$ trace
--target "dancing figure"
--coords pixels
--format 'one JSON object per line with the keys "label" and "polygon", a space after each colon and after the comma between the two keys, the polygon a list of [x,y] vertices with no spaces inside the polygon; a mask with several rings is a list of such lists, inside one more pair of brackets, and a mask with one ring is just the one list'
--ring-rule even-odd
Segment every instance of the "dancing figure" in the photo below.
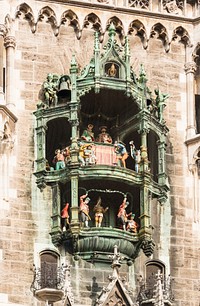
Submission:
{"label": "dancing figure", "polygon": [[94,209],[93,209],[95,213],[95,227],[101,227],[102,222],[104,214],[109,209],[108,207],[104,208],[101,204],[101,198],[99,197],[95,206],[94,205]]}

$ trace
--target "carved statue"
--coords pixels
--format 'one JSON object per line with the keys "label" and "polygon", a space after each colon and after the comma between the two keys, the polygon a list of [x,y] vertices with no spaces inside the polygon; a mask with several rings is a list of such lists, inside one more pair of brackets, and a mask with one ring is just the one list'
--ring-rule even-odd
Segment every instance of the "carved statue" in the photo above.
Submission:
{"label": "carved statue", "polygon": [[119,225],[122,225],[123,230],[126,230],[126,226],[128,219],[128,217],[133,213],[131,212],[128,214],[127,215],[126,209],[129,204],[129,202],[128,202],[126,197],[125,197],[122,203],[119,208],[118,214],[117,215],[119,223]]}
{"label": "carved statue", "polygon": [[126,164],[125,160],[128,158],[128,154],[124,143],[122,142],[118,142],[120,143],[115,142],[114,147],[114,151],[116,154],[116,164],[121,166],[125,168],[126,168]]}
{"label": "carved statue", "polygon": [[159,89],[155,89],[155,91],[154,91],[156,95],[156,103],[158,114],[158,118],[161,123],[163,122],[163,112],[165,105],[166,107],[165,101],[169,96],[168,94],[162,93],[161,92]]}
{"label": "carved statue", "polygon": [[138,174],[139,170],[139,165],[141,161],[141,151],[136,149],[136,148],[133,141],[131,141],[129,142],[130,146],[130,150],[131,156],[134,160],[135,162],[135,170]]}
{"label": "carved statue", "polygon": [[101,198],[99,197],[95,206],[94,205],[94,209],[93,209],[95,213],[95,227],[101,227],[102,222],[104,213],[107,213],[105,212],[109,209],[108,207],[104,208],[101,204]]}
{"label": "carved statue", "polygon": [[57,105],[57,101],[58,99],[57,95],[58,87],[58,76],[56,75],[52,75],[50,72],[47,76],[46,82],[45,80],[43,84],[44,96],[44,101],[48,107]]}
{"label": "carved statue", "polygon": [[92,130],[93,130],[93,126],[92,124],[88,124],[87,129],[83,131],[83,132],[81,136],[82,139],[89,142],[93,142],[94,140],[94,134]]}
{"label": "carved statue", "polygon": [[89,214],[89,208],[88,204],[90,201],[90,199],[87,194],[80,196],[80,220],[82,224],[86,227],[88,227],[88,221],[92,219],[90,217]]}
{"label": "carved statue", "polygon": [[61,220],[62,230],[65,231],[66,231],[67,227],[68,229],[69,223],[69,211],[68,213],[69,207],[69,203],[66,203],[64,207],[61,212]]}
{"label": "carved statue", "polygon": [[136,214],[132,214],[131,213],[130,218],[127,222],[127,229],[126,227],[127,231],[129,231],[134,233],[138,233],[137,232],[138,225],[134,219],[135,215]]}
{"label": "carved statue", "polygon": [[117,72],[117,70],[113,62],[111,66],[108,70],[108,76],[115,77]]}
{"label": "carved statue", "polygon": [[98,142],[102,143],[106,143],[110,144],[112,143],[112,139],[111,137],[107,132],[107,127],[105,126],[101,126],[99,129],[101,132],[98,136],[96,140]]}
{"label": "carved statue", "polygon": [[56,156],[55,154],[53,161],[53,164],[55,164],[55,170],[59,170],[65,168],[65,159],[64,152],[59,149],[58,148],[55,152]]}
{"label": "carved statue", "polygon": [[92,165],[96,164],[97,160],[93,146],[94,145],[88,144],[84,146],[83,152],[83,156],[85,165]]}

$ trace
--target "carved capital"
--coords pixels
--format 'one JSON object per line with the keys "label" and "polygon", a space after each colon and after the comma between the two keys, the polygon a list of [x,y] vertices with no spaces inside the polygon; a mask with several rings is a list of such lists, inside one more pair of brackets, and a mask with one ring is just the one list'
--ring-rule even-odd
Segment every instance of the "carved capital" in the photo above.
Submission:
{"label": "carved capital", "polygon": [[0,24],[0,36],[5,37],[5,36],[7,32],[7,31],[6,27],[2,24]]}
{"label": "carved capital", "polygon": [[16,40],[14,36],[7,36],[6,38],[5,36],[4,43],[5,48],[11,47],[15,49],[16,45]]}
{"label": "carved capital", "polygon": [[186,74],[193,73],[194,74],[196,72],[197,68],[197,66],[195,62],[188,62],[187,64],[186,62],[184,69],[185,67],[185,70]]}

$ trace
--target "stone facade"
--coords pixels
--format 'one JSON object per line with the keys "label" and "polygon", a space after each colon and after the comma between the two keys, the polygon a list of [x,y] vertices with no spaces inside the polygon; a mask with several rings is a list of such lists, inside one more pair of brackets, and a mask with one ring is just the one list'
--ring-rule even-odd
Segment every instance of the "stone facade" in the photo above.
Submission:
{"label": "stone facade", "polygon": [[198,1],[115,1],[40,1],[28,0],[24,2],[13,0],[3,0],[0,4],[1,43],[0,48],[0,67],[2,72],[5,67],[5,74],[0,76],[1,97],[0,102],[0,205],[1,212],[0,223],[0,269],[1,273],[0,292],[0,305],[31,306],[43,306],[45,302],[37,300],[30,289],[33,279],[33,264],[40,266],[40,254],[45,250],[54,251],[60,256],[60,262],[69,266],[70,273],[66,277],[65,285],[70,299],[70,304],[65,298],[54,305],[94,305],[96,299],[108,281],[107,277],[113,272],[109,264],[98,264],[80,259],[76,260],[65,252],[65,247],[53,245],[50,234],[51,228],[52,194],[49,185],[41,192],[36,184],[35,165],[37,146],[35,133],[36,121],[33,115],[41,98],[41,86],[48,73],[69,74],[72,58],[74,54],[80,71],[89,63],[93,54],[94,38],[94,29],[100,31],[101,49],[108,37],[108,25],[113,21],[117,31],[116,39],[123,47],[126,35],[130,44],[130,62],[135,72],[139,74],[140,64],[144,65],[150,88],[158,88],[170,95],[164,110],[164,118],[169,129],[166,151],[166,171],[170,187],[168,200],[162,205],[155,200],[152,201],[151,222],[155,244],[154,254],[148,259],[142,252],[132,266],[122,265],[119,276],[126,278],[126,285],[135,304],[140,288],[138,280],[140,276],[146,277],[146,263],[150,260],[164,262],[166,276],[170,274],[173,280],[174,306],[200,306],[200,178],[197,162],[200,158],[200,131],[196,131],[195,106],[195,96],[200,95],[199,74],[200,5]]}

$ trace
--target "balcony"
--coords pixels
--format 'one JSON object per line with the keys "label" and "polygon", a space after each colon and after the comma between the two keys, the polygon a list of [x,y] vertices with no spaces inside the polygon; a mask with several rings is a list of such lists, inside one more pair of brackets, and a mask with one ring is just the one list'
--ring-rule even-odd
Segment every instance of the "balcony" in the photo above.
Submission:
{"label": "balcony", "polygon": [[50,304],[56,302],[60,300],[64,297],[65,292],[64,291],[64,282],[65,280],[63,267],[57,267],[57,264],[50,263],[46,263],[44,262],[41,267],[42,268],[36,268],[34,265],[34,279],[31,286],[31,290],[36,298],[41,301],[44,301],[50,303]]}

